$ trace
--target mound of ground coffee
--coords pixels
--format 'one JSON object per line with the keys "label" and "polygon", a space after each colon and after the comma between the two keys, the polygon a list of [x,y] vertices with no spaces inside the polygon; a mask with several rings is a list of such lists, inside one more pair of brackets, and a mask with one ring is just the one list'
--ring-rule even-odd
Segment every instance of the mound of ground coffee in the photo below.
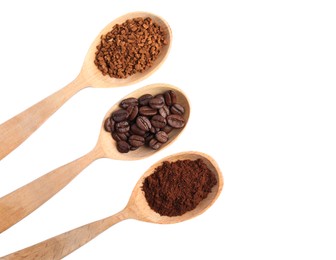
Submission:
{"label": "mound of ground coffee", "polygon": [[198,204],[210,193],[212,188],[218,183],[215,175],[200,158],[196,160],[179,160],[175,162],[170,162],[166,161],[160,166],[155,169],[154,173],[149,176],[144,180],[142,188],[150,208],[161,215],[168,216],[178,216],[182,215],[188,211],[195,209]]}
{"label": "mound of ground coffee", "polygon": [[105,120],[104,127],[107,132],[111,132],[112,137],[117,143],[117,150],[121,153],[126,153],[131,150],[135,150],[144,145],[156,150],[160,148],[162,144],[168,142],[169,138],[169,133],[175,129],[184,128],[185,122],[183,115],[185,111],[184,107],[181,104],[177,103],[177,96],[174,90],[169,90],[163,93],[153,96],[150,94],[145,94],[138,98],[131,97],[121,101],[119,105],[120,109],[115,111]]}
{"label": "mound of ground coffee", "polygon": [[101,41],[97,48],[95,60],[94,62],[103,75],[108,75],[115,78],[125,78],[138,72],[142,72],[152,66],[153,63],[157,58],[160,53],[163,46],[167,44],[166,36],[162,28],[157,24],[153,22],[151,18],[147,17],[148,18],[138,18],[130,19],[121,24],[116,24],[108,34],[101,36]]}

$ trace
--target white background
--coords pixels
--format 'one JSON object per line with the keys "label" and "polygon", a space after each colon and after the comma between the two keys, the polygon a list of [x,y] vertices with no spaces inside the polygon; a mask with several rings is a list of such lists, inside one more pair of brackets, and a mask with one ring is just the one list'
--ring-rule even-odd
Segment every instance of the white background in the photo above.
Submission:
{"label": "white background", "polygon": [[118,100],[135,89],[152,83],[165,82],[181,87],[189,96],[192,108],[189,124],[179,139],[172,145],[151,157],[141,161],[125,162],[103,159],[95,161],[68,186],[31,215],[0,235],[0,257],[89,222],[114,214],[124,207],[136,181],[150,165],[167,155],[188,150],[195,150],[207,153],[216,159],[222,170],[225,184],[223,192],[216,203],[204,214],[192,220],[174,225],[158,225],[128,220],[114,226],[83,247],[69,255],[67,259],[308,259],[336,259],[336,187],[336,122],[336,76],[336,7],[333,1],[300,1],[296,0],[270,1],[151,1],[147,0],[127,1],[22,1],[0,1],[0,68],[1,74],[0,97],[0,124],[8,119],[69,83],[77,76],[91,42],[105,25],[117,17],[131,11],[148,11],[158,14],[167,20],[173,31],[173,45],[168,59],[154,75],[138,84],[126,87],[109,89],[85,89],[73,97],[21,146],[0,162],[0,197],[44,174],[89,152],[95,145],[102,120],[107,110]]}

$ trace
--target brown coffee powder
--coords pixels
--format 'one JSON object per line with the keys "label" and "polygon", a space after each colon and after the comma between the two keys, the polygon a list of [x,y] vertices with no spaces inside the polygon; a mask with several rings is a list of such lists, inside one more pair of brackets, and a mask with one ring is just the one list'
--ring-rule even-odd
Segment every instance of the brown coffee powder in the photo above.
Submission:
{"label": "brown coffee powder", "polygon": [[173,162],[164,161],[162,165],[156,168],[153,174],[145,178],[142,189],[144,191],[145,197],[151,209],[152,209],[161,215],[170,216],[178,216],[182,215],[188,211],[195,209],[198,204],[210,193],[212,188],[218,183],[215,175],[200,158],[196,160],[180,160]]}
{"label": "brown coffee powder", "polygon": [[95,60],[94,62],[103,75],[108,75],[115,78],[125,78],[138,72],[142,72],[151,67],[153,63],[157,58],[160,53],[163,46],[167,44],[166,36],[162,28],[148,17],[144,18],[140,18],[129,19],[125,22],[121,24],[116,24],[108,34],[101,36],[101,41],[97,48]]}

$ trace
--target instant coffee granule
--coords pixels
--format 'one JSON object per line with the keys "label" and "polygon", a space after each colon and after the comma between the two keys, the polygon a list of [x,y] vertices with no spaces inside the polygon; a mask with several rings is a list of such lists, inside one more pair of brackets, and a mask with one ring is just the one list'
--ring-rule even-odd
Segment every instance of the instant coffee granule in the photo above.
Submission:
{"label": "instant coffee granule", "polygon": [[144,191],[145,197],[151,209],[163,216],[179,216],[196,208],[199,203],[208,196],[212,189],[217,184],[217,180],[215,175],[200,158],[196,160],[180,160],[173,162],[164,161],[161,166],[160,166],[155,169],[153,174],[145,178],[142,189]]}
{"label": "instant coffee granule", "polygon": [[151,67],[153,63],[157,58],[161,51],[162,47],[168,43],[163,29],[150,18],[139,18],[129,19],[125,22],[121,24],[116,24],[108,34],[101,36],[101,41],[97,48],[95,60],[94,62],[103,75],[108,75],[114,78],[125,78],[138,72],[142,72]]}

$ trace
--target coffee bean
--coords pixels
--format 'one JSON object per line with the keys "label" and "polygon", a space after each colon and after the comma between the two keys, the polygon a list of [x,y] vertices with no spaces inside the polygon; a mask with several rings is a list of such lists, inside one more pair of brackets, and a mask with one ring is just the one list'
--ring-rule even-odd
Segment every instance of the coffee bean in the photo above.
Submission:
{"label": "coffee bean", "polygon": [[120,109],[112,113],[112,119],[116,122],[120,122],[126,120],[128,116],[128,112],[124,109]]}
{"label": "coffee bean", "polygon": [[153,125],[150,130],[150,134],[151,133],[155,134],[156,133],[156,129]]}
{"label": "coffee bean", "polygon": [[130,151],[133,151],[138,149],[140,147],[136,147],[132,146],[130,147]]}
{"label": "coffee bean", "polygon": [[167,123],[165,118],[163,116],[159,115],[156,115],[152,117],[151,122],[152,126],[154,126],[156,128],[163,128],[166,124]]}
{"label": "coffee bean", "polygon": [[122,121],[117,123],[116,122],[115,128],[118,133],[125,133],[129,131],[130,129],[129,123],[126,121]]}
{"label": "coffee bean", "polygon": [[128,140],[129,144],[134,147],[139,147],[143,145],[144,145],[145,141],[144,137],[137,135],[131,135]]}
{"label": "coffee bean", "polygon": [[143,106],[139,108],[139,114],[145,116],[152,116],[157,114],[157,109],[154,109],[148,106]]}
{"label": "coffee bean", "polygon": [[145,135],[146,131],[143,130],[138,127],[136,123],[135,123],[131,125],[131,130],[133,134],[143,136]]}
{"label": "coffee bean", "polygon": [[144,106],[148,105],[150,99],[154,98],[153,97],[151,94],[145,94],[138,98],[139,105]]}
{"label": "coffee bean", "polygon": [[168,134],[163,131],[160,131],[156,133],[155,137],[158,141],[162,143],[166,143],[168,140],[169,139]]}
{"label": "coffee bean", "polygon": [[175,103],[177,104],[173,104],[170,109],[171,113],[174,114],[183,115],[185,111],[184,107],[182,105]]}
{"label": "coffee bean", "polygon": [[130,145],[125,141],[118,141],[117,144],[117,150],[121,153],[128,153],[130,149]]}
{"label": "coffee bean", "polygon": [[134,98],[135,97],[132,97],[122,100],[120,104],[119,105],[120,107],[125,109],[129,107],[130,106],[137,106],[138,104],[138,99]]}
{"label": "coffee bean", "polygon": [[168,107],[166,105],[164,106],[163,107],[159,109],[159,113],[162,117],[166,118],[169,114],[170,116],[170,111]]}
{"label": "coffee bean", "polygon": [[136,123],[137,125],[141,130],[148,131],[151,129],[151,124],[148,118],[143,116],[138,116],[136,120]]}
{"label": "coffee bean", "polygon": [[128,137],[127,137],[126,133],[122,133],[114,132],[112,134],[112,138],[116,141],[122,141],[120,140],[127,141]]}
{"label": "coffee bean", "polygon": [[164,100],[160,98],[154,98],[149,101],[149,106],[155,109],[158,109],[164,106]]}
{"label": "coffee bean", "polygon": [[177,95],[176,95],[175,91],[171,90],[169,90],[164,93],[165,103],[169,106],[170,106],[176,103],[177,99]]}
{"label": "coffee bean", "polygon": [[175,92],[171,90],[164,93],[155,95],[154,97],[150,94],[144,94],[138,99],[133,97],[122,100],[119,104],[121,108],[113,112],[109,118],[105,119],[104,124],[105,131],[110,132],[113,138],[117,143],[117,151],[124,153],[135,150],[144,145],[156,150],[169,140],[168,134],[174,129],[184,127],[185,121],[182,115],[184,114],[185,110],[183,106],[176,102],[177,96]]}
{"label": "coffee bean", "polygon": [[145,138],[145,142],[148,146],[149,144],[149,142],[156,136],[154,134],[150,134]]}
{"label": "coffee bean", "polygon": [[134,120],[138,114],[138,106],[136,105],[137,106],[129,105],[131,106],[127,107],[127,111],[129,114],[128,118],[126,118],[130,121]]}
{"label": "coffee bean", "polygon": [[184,118],[180,115],[174,114],[167,116],[167,121],[170,126],[174,128],[180,128],[184,127],[185,123],[185,122]]}
{"label": "coffee bean", "polygon": [[155,150],[157,150],[161,147],[162,143],[157,140],[154,138],[150,140],[149,143],[149,147]]}
{"label": "coffee bean", "polygon": [[105,120],[104,125],[104,129],[108,132],[113,132],[114,130],[114,125],[115,123],[113,119],[109,117]]}
{"label": "coffee bean", "polygon": [[168,134],[173,130],[173,128],[167,124],[168,125],[164,126],[162,130]]}
{"label": "coffee bean", "polygon": [[162,94],[158,94],[154,96],[154,98],[158,98],[162,100],[164,102],[165,102],[164,95]]}

